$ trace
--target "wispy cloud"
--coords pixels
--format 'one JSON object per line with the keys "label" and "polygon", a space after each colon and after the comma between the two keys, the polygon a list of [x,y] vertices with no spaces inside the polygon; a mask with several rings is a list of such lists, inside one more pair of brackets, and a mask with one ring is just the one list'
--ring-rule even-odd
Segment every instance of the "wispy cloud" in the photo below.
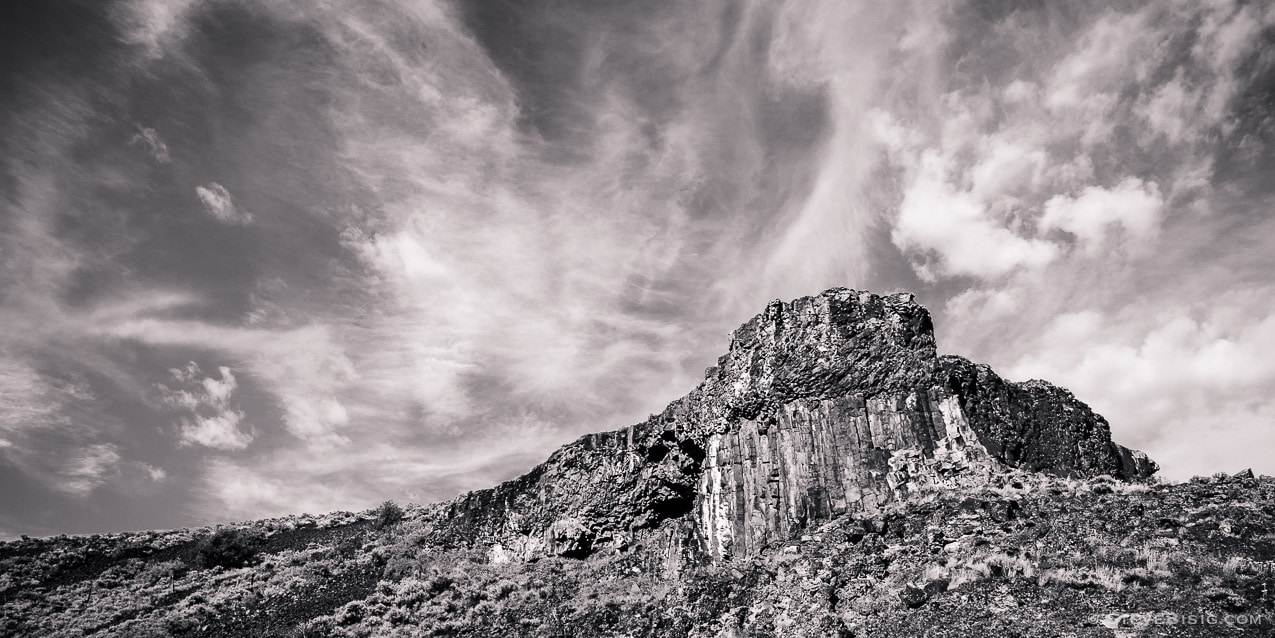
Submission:
{"label": "wispy cloud", "polygon": [[[333,343],[326,328],[314,325],[287,331],[217,326],[195,321],[175,321],[145,317],[128,317],[118,322],[93,326],[90,330],[103,337],[160,346],[183,346],[220,351],[240,362],[263,384],[275,393],[284,408],[283,420],[289,432],[296,437],[324,445],[344,443],[344,439],[337,432],[348,420],[345,409],[336,396],[338,392],[349,389],[348,384],[356,375],[340,346]],[[212,408],[220,418],[209,424],[221,431],[238,423],[243,415],[228,408],[229,394],[239,386],[228,368],[220,367],[221,381],[206,377],[187,389],[164,389],[165,402],[192,410],[204,407]],[[189,386],[198,372],[198,366],[175,371],[178,380]],[[240,448],[250,440],[242,434],[230,438]]]}
{"label": "wispy cloud", "polygon": [[68,460],[60,473],[62,478],[55,486],[76,496],[86,496],[109,479],[118,469],[118,465],[121,459],[116,447],[109,444],[96,444],[83,449]]}
{"label": "wispy cloud", "polygon": [[148,57],[156,58],[170,52],[180,39],[187,26],[187,16],[196,3],[192,0],[131,0],[115,4],[112,13],[127,41],[141,46]]}
{"label": "wispy cloud", "polygon": [[195,187],[195,192],[208,214],[220,221],[229,224],[247,224],[253,222],[253,216],[248,212],[238,207],[227,189],[223,185],[211,181],[208,185]]}
{"label": "wispy cloud", "polygon": [[162,164],[166,164],[171,162],[171,156],[167,145],[158,132],[151,128],[143,127],[136,136],[132,138],[131,143],[144,145],[156,161]]}

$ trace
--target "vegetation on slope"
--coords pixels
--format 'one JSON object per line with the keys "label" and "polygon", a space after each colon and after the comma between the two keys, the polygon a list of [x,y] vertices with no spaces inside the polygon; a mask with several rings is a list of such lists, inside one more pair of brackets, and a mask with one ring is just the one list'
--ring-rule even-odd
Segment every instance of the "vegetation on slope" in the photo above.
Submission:
{"label": "vegetation on slope", "polygon": [[583,560],[549,558],[527,563],[495,563],[487,547],[444,548],[431,545],[423,511],[365,513],[263,521],[222,537],[252,539],[255,552],[238,567],[207,560],[213,530],[25,540],[0,545],[0,627],[5,635],[196,636],[665,636],[1154,636],[1273,635],[1275,619],[1275,479],[1243,476],[1196,479],[1186,484],[1133,485],[1107,480],[1077,481],[1014,473],[978,489],[927,493],[871,517],[842,517],[752,557],[685,568],[680,574],[664,574],[640,546]]}

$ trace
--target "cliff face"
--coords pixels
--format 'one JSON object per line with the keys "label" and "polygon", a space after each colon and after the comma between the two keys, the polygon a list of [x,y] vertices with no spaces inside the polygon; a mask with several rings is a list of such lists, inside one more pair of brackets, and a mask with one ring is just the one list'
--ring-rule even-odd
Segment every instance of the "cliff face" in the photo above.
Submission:
{"label": "cliff face", "polygon": [[599,551],[643,545],[652,559],[673,570],[681,563],[750,555],[843,513],[873,512],[923,486],[977,482],[1011,467],[1069,477],[1109,475],[1128,480],[1148,477],[1158,468],[1144,455],[1112,443],[1108,423],[1065,390],[1040,381],[1013,384],[962,358],[937,356],[929,313],[906,294],[882,296],[840,288],[784,304],[776,301],[733,333],[730,348],[697,388],[645,422],[617,431],[588,435],[562,448],[524,477],[458,498],[433,511],[433,540],[444,545],[485,546],[498,561],[548,555],[583,557]]}

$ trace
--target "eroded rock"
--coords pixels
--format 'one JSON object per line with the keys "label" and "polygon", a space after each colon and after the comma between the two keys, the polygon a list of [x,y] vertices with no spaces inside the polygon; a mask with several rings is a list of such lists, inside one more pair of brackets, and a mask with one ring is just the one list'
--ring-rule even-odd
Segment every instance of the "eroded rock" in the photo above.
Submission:
{"label": "eroded rock", "polygon": [[844,288],[784,303],[776,301],[732,333],[728,352],[708,369],[702,384],[646,421],[620,430],[587,435],[564,447],[523,477],[460,497],[436,510],[434,537],[440,544],[500,544],[503,552],[525,559],[544,554],[578,557],[640,545],[667,570],[687,562],[753,554],[768,546],[779,546],[814,525],[846,513],[871,514],[918,491],[976,483],[1013,468],[1070,477],[1112,476],[1127,480],[1148,477],[1157,467],[1144,455],[1112,443],[1108,423],[1065,390],[1041,381],[1007,383],[987,367],[956,357],[937,355],[930,315],[908,293],[882,296]]}

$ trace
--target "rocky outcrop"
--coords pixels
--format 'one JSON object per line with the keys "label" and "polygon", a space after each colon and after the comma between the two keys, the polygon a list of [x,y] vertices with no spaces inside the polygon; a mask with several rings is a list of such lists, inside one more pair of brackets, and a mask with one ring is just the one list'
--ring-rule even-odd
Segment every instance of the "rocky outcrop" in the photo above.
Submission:
{"label": "rocky outcrop", "polygon": [[588,435],[564,447],[526,475],[497,487],[468,494],[433,510],[435,543],[484,546],[503,559],[527,559],[543,555],[582,557],[600,551],[641,545],[654,560],[674,569],[684,561],[715,560],[751,553],[791,538],[805,528],[839,515],[873,511],[916,490],[977,480],[1012,467],[1072,477],[1110,475],[1128,480],[1148,477],[1157,467],[1143,455],[1112,443],[1108,423],[1065,390],[1043,382],[1009,383],[986,368],[957,357],[938,357],[929,313],[908,294],[880,296],[844,288],[785,303],[776,301],[732,333],[730,347],[695,390],[646,421],[621,430]]}
{"label": "rocky outcrop", "polygon": [[980,442],[993,456],[1013,467],[1067,477],[1083,477],[1107,475],[1128,479],[1151,476],[1159,467],[1142,452],[1127,449],[1112,442],[1109,425],[1106,420],[1077,399],[1067,390],[1039,380],[1016,383],[1006,382],[985,365],[974,364],[960,356],[942,356],[940,362],[946,387],[960,399],[960,408],[971,422]]}

